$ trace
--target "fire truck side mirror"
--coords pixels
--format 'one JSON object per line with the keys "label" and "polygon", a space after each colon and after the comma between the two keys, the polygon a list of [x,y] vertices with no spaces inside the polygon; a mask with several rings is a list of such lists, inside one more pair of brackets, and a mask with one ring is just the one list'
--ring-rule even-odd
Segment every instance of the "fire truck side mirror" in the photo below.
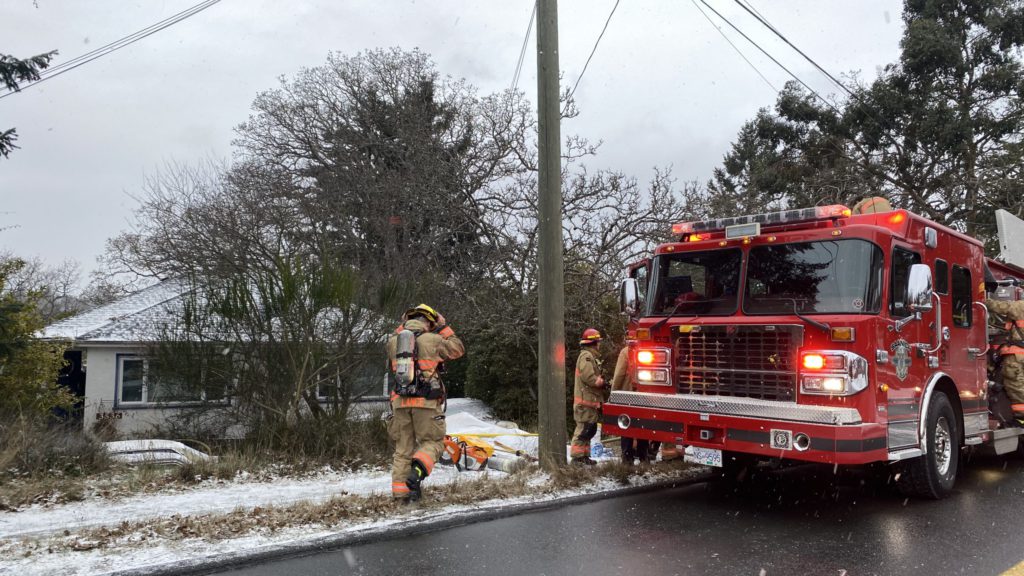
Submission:
{"label": "fire truck side mirror", "polygon": [[620,312],[632,318],[637,316],[639,309],[639,291],[637,282],[635,278],[627,278],[622,281],[620,289]]}
{"label": "fire truck side mirror", "polygon": [[915,313],[927,312],[933,309],[933,290],[932,275],[930,267],[925,264],[913,264],[910,269],[906,294],[906,301],[907,309]]}

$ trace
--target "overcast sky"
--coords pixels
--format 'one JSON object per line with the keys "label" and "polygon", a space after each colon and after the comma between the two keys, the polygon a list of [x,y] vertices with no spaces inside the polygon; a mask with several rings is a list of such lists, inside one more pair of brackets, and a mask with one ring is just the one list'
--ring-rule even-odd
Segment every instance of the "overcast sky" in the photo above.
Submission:
{"label": "overcast sky", "polygon": [[[438,0],[222,0],[219,4],[124,49],[0,101],[0,130],[17,127],[20,149],[0,161],[0,249],[56,264],[69,257],[91,270],[107,239],[127,229],[143,179],[166,163],[230,157],[233,128],[246,118],[257,92],[275,87],[279,76],[292,77],[300,68],[321,65],[330,51],[352,54],[365,49],[395,46],[431,53],[440,73],[463,78],[487,94],[510,86],[531,13],[532,0],[474,1]],[[707,180],[743,122],[775,101],[775,94],[737,54],[688,0],[622,0],[575,95],[582,115],[562,125],[563,134],[577,134],[605,142],[590,166],[617,168],[646,181],[655,166],[672,166],[678,178]],[[833,73],[859,71],[867,81],[898,56],[902,2],[895,0],[748,0],[799,48]],[[0,53],[25,57],[57,48],[55,65],[125,36],[190,7],[200,0],[0,0]],[[559,4],[560,65],[567,83],[575,83],[616,0],[563,0]],[[820,73],[742,11],[734,0],[707,1],[804,80],[824,92],[834,92]],[[789,77],[723,23],[723,30],[777,88]],[[536,100],[536,33],[531,36],[519,87]]]}

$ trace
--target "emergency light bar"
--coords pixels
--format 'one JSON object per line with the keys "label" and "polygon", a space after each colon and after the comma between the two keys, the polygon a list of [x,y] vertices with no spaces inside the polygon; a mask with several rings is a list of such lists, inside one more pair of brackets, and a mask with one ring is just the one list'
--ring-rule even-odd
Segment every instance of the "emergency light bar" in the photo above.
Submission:
{"label": "emergency light bar", "polygon": [[756,233],[760,233],[760,226],[768,226],[800,222],[848,217],[852,214],[851,209],[843,205],[831,205],[808,208],[710,220],[679,223],[673,224],[672,228],[673,234],[679,235],[722,230],[733,226],[757,224]]}

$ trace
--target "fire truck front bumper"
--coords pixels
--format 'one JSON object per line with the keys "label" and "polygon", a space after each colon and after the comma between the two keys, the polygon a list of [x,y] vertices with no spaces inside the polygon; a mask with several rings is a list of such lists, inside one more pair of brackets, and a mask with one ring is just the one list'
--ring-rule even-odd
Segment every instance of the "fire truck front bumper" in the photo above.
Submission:
{"label": "fire truck front bumper", "polygon": [[858,411],[852,408],[802,405],[791,402],[685,394],[661,394],[638,392],[614,391],[603,409],[603,433],[712,449],[815,462],[841,464],[860,464],[888,460],[885,425],[863,422]]}

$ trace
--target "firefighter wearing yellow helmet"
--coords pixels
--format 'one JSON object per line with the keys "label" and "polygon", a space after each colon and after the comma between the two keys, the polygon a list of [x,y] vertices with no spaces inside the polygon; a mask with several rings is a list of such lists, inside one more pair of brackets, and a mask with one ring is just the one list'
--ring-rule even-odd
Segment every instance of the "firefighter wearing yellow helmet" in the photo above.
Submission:
{"label": "firefighter wearing yellow helmet", "polygon": [[388,339],[387,347],[391,368],[390,379],[392,413],[388,419],[388,432],[395,445],[392,470],[392,495],[410,502],[418,500],[421,495],[421,482],[429,475],[444,449],[443,441],[446,431],[444,410],[445,392],[439,371],[443,362],[464,356],[464,345],[441,315],[425,303],[408,310],[402,317],[403,322]]}
{"label": "firefighter wearing yellow helmet", "polygon": [[574,390],[574,405],[573,412],[576,425],[570,449],[572,463],[580,465],[592,465],[596,462],[590,458],[590,442],[596,433],[603,399],[605,382],[601,374],[601,363],[597,353],[597,346],[602,340],[600,332],[593,328],[587,328],[583,333],[580,341],[581,351],[576,362]]}

